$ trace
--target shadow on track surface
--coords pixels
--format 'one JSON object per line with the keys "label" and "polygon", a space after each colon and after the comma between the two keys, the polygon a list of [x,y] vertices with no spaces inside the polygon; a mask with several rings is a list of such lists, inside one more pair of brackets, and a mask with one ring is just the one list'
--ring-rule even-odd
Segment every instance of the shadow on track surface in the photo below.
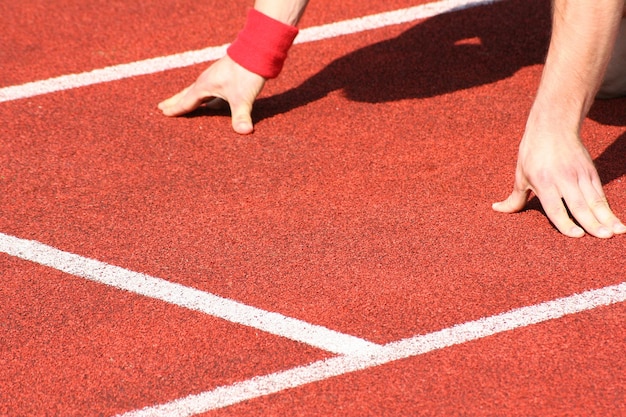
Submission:
{"label": "shadow on track surface", "polygon": [[[550,33],[550,3],[544,0],[506,0],[486,6],[481,6],[438,15],[417,24],[397,37],[359,49],[334,61],[321,71],[298,86],[280,94],[257,100],[254,107],[253,119],[255,123],[289,111],[320,99],[334,91],[341,90],[349,100],[371,103],[387,102],[415,98],[427,98],[494,82],[510,77],[523,67],[543,63],[547,50]],[[216,111],[202,107],[187,116],[224,115],[228,112]]]}
{"label": "shadow on track surface", "polygon": [[624,133],[616,139],[594,162],[601,178],[603,184],[607,184],[626,175],[626,133]]}
{"label": "shadow on track surface", "polygon": [[[510,0],[439,15],[418,24],[397,37],[362,48],[334,61],[323,70],[300,85],[284,93],[256,101],[254,115],[256,122],[291,110],[322,98],[334,91],[341,90],[349,100],[376,103],[415,98],[427,98],[495,82],[511,76],[524,67],[544,63],[550,36],[550,3],[543,0]],[[626,135],[622,135],[595,160],[604,185],[625,175]],[[598,100],[589,116],[602,124],[626,126],[625,99],[613,100]]]}
{"label": "shadow on track surface", "polygon": [[[607,184],[626,175],[626,133],[622,133],[619,137],[598,156],[594,162],[598,170],[603,184]],[[618,126],[626,127],[626,97],[621,99],[601,100],[596,100],[589,113],[589,118],[605,125]]]}
{"label": "shadow on track surface", "polygon": [[511,0],[439,15],[417,24],[397,37],[362,48],[338,59],[297,87],[275,96],[259,100],[255,106],[255,117],[257,121],[279,114],[320,99],[334,91],[341,90],[348,99],[361,102],[377,103],[416,98],[427,98],[494,82],[511,76],[523,67],[542,63],[546,55],[550,29],[550,3],[542,0],[525,1],[521,0]]}

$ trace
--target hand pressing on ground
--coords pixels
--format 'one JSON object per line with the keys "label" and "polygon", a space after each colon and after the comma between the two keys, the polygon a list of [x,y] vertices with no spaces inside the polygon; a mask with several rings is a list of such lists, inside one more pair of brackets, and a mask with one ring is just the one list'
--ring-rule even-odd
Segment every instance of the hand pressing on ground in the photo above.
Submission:
{"label": "hand pressing on ground", "polygon": [[[570,237],[581,237],[587,232],[596,237],[607,238],[620,233],[626,233],[626,229],[609,208],[600,179],[591,159],[580,138],[581,127],[605,75],[614,48],[624,10],[624,0],[596,0],[589,2],[566,0],[554,0],[552,34],[548,53],[536,97],[530,112],[519,150],[513,191],[506,200],[493,205],[494,210],[508,213],[522,210],[530,192],[534,192],[539,199],[548,217],[560,232]],[[568,208],[574,219],[569,218]]]}
{"label": "hand pressing on ground", "polygon": [[[560,232],[571,237],[582,237],[586,232],[600,238],[608,238],[616,234],[626,233],[626,228],[612,212],[606,199],[598,173],[588,152],[576,134],[552,133],[530,134],[527,130],[520,144],[513,191],[506,200],[493,204],[493,209],[500,212],[510,213],[522,210],[526,204],[530,191],[534,193],[540,201],[548,217]],[[573,217],[582,227],[577,226],[569,215],[568,208]]]}
{"label": "hand pressing on ground", "polygon": [[217,61],[203,72],[194,83],[175,95],[159,103],[158,107],[167,116],[181,116],[203,106],[214,109],[230,107],[232,120],[232,126],[235,132],[242,134],[250,134],[253,130],[251,115],[253,104],[265,83],[265,78],[242,67],[227,55]]}
{"label": "hand pressing on ground", "polygon": [[251,115],[253,104],[268,79],[276,78],[282,70],[288,51],[298,33],[297,23],[305,10],[308,0],[256,0],[254,7],[248,11],[246,24],[235,40],[227,49],[227,55],[216,62],[203,72],[193,84],[179,93],[159,104],[159,108],[168,116],[179,116],[196,109],[202,105],[212,108],[223,108],[227,103],[231,111],[233,129],[239,134],[250,134],[253,130]]}

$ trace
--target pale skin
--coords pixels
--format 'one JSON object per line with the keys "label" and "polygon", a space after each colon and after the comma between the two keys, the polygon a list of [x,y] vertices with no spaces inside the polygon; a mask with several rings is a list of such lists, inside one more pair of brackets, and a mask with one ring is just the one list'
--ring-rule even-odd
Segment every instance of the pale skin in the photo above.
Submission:
{"label": "pale skin", "polygon": [[[538,197],[548,217],[560,232],[569,237],[582,237],[586,232],[601,239],[626,232],[626,228],[610,209],[600,179],[589,154],[581,141],[580,132],[582,124],[594,100],[611,56],[624,9],[624,0],[609,0],[579,1],[556,0],[554,4],[553,23],[553,34],[536,98],[531,110],[520,146],[513,190],[507,199],[492,206],[494,210],[507,213],[519,211],[525,206],[531,191]],[[566,205],[572,214],[578,225],[568,215]]]}
{"label": "pale skin", "polygon": [[[588,233],[601,239],[626,232],[626,228],[610,209],[597,172],[580,136],[581,126],[598,90],[610,58],[622,16],[625,12],[624,0],[554,0],[553,32],[544,70],[535,101],[531,109],[519,150],[513,191],[506,200],[493,204],[493,210],[509,213],[524,209],[531,191],[538,197],[548,217],[560,232],[569,237],[580,237]],[[206,69],[193,84],[172,97],[159,103],[159,107],[167,117],[183,115],[203,105],[213,108],[230,107],[233,130],[241,135],[253,132],[251,113],[254,102],[264,86],[266,79],[243,68],[226,55]],[[267,15],[290,25],[297,25],[309,0],[256,0],[254,8]],[[566,207],[570,210],[574,219],[569,218]]]}
{"label": "pale skin", "polygon": [[[180,116],[196,109],[201,105],[205,105],[211,108],[223,108],[226,102],[230,106],[232,125],[235,132],[242,134],[252,133],[253,129],[251,114],[254,101],[264,86],[266,79],[245,69],[232,60],[229,56],[225,56],[206,69],[193,84],[172,97],[161,102],[158,106],[166,116]],[[289,25],[296,26],[305,10],[309,0],[256,0],[254,8],[264,14]]]}

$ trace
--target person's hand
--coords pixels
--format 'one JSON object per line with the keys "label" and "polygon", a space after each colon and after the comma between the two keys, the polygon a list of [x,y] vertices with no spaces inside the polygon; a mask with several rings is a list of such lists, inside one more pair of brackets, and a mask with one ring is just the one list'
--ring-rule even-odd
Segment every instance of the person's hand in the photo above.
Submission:
{"label": "person's hand", "polygon": [[170,98],[163,101],[158,106],[166,116],[179,116],[190,112],[201,106],[217,109],[229,105],[231,110],[232,126],[236,133],[247,134],[253,131],[251,113],[254,101],[262,89],[266,80],[262,77],[243,68],[229,57],[225,56],[213,64],[203,72],[193,84]]}
{"label": "person's hand", "polygon": [[[610,209],[597,171],[588,152],[577,135],[564,133],[532,135],[527,132],[521,142],[519,151],[513,191],[506,200],[493,204],[493,209],[500,212],[510,213],[522,210],[531,191],[535,194],[540,201],[548,217],[560,232],[571,237],[582,237],[586,232],[600,238],[608,238],[616,234],[626,233],[626,228]],[[575,224],[569,215],[567,208],[581,227]]]}

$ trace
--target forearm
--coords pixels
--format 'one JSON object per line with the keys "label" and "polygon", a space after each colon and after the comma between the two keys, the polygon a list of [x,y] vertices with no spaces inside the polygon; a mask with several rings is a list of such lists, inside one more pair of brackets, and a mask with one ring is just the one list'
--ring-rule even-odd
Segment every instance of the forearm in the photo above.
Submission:
{"label": "forearm", "polygon": [[292,26],[296,26],[305,10],[309,0],[256,0],[254,6],[255,9],[270,17]]}
{"label": "forearm", "polygon": [[581,125],[593,101],[610,58],[615,39],[624,8],[624,0],[555,0],[553,7],[553,31],[544,69],[537,95],[528,120],[527,129],[540,129],[544,131],[566,130],[578,134]]}

